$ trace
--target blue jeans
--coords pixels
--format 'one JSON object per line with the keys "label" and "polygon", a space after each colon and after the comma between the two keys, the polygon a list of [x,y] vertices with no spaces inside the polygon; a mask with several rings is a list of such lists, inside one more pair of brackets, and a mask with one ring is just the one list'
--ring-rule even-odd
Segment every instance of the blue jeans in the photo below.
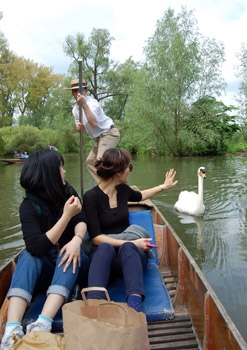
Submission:
{"label": "blue jeans", "polygon": [[[59,257],[59,253],[52,249],[49,254],[40,258],[33,256],[26,250],[22,251],[19,257],[13,276],[9,292],[8,293],[8,297],[14,296],[23,297],[29,304],[34,293],[37,289],[47,291],[47,294],[58,294],[63,296],[67,299],[76,282],[79,271],[79,267],[77,266],[75,275],[72,271],[73,263],[70,264],[66,272],[63,272],[63,265],[59,268],[57,267],[63,256]],[[88,268],[88,258],[85,253],[81,249],[81,268],[85,269],[86,275]]]}
{"label": "blue jeans", "polygon": [[[96,250],[92,253],[91,258],[92,258],[89,270],[88,283],[88,287],[95,287],[95,286],[107,288],[110,279],[122,277],[124,278],[126,299],[132,294],[141,294],[144,300],[145,292],[143,282],[143,273],[146,267],[148,260],[148,255],[131,242],[126,242],[118,249],[116,249],[108,243],[104,243],[98,246]],[[90,291],[87,295],[88,299],[92,298],[105,299],[105,293],[98,291]]]}

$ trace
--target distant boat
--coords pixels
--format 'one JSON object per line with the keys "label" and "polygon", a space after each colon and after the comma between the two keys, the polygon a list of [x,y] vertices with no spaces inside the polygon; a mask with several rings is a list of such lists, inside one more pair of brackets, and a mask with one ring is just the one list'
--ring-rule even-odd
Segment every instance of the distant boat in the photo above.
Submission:
{"label": "distant boat", "polygon": [[28,156],[27,152],[23,152],[21,153],[16,153],[14,154],[14,158],[6,159],[8,158],[4,159],[0,159],[0,161],[4,162],[8,164],[21,164],[25,163],[25,162],[28,157]]}
{"label": "distant boat", "polygon": [[25,162],[27,158],[14,158],[12,159],[0,159],[1,162],[4,162],[10,164],[21,164],[25,163]]}

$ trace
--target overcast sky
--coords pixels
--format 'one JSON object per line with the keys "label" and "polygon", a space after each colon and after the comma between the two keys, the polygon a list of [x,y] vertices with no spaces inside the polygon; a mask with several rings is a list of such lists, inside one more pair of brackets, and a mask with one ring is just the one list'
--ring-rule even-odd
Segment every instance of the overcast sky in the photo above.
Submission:
{"label": "overcast sky", "polygon": [[237,64],[236,53],[240,51],[241,43],[247,43],[247,0],[155,0],[144,2],[129,0],[92,0],[88,1],[78,0],[43,0],[39,2],[32,0],[2,0],[0,10],[3,14],[3,18],[0,22],[0,30],[4,33],[9,44],[9,48],[18,55],[53,68],[54,73],[66,73],[71,60],[65,56],[62,48],[66,35],[74,35],[79,32],[84,34],[87,39],[93,28],[106,28],[115,39],[112,44],[111,53],[112,58],[122,62],[131,56],[136,61],[143,59],[142,52],[146,42],[154,33],[157,22],[162,18],[169,6],[177,13],[181,12],[181,7],[185,5],[188,10],[193,10],[201,34],[225,43],[226,62],[223,67],[223,76],[228,84],[227,96],[222,96],[222,101],[227,104],[234,104],[234,95],[237,90],[238,83],[234,74],[234,68]]}

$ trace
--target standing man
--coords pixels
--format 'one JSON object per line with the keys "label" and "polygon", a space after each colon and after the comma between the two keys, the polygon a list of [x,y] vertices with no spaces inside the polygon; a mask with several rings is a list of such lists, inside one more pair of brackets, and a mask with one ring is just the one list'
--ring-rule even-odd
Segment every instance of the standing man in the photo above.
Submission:
{"label": "standing man", "polygon": [[[71,80],[71,87],[67,89],[72,90],[72,94],[76,102],[72,110],[73,115],[75,119],[76,128],[79,132],[86,131],[90,137],[95,139],[95,142],[87,158],[86,162],[87,168],[98,184],[101,179],[97,176],[95,165],[96,161],[100,159],[105,151],[110,148],[115,148],[119,141],[120,137],[119,130],[114,126],[114,122],[110,117],[106,116],[102,108],[97,100],[87,95],[89,87],[84,79],[82,81],[82,94],[79,93],[79,79]],[[82,108],[82,124],[79,120],[80,115],[79,108]]]}

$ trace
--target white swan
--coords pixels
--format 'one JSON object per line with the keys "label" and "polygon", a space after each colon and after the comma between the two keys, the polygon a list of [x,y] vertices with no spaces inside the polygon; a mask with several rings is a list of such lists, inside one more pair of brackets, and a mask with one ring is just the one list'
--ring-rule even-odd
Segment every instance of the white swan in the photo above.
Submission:
{"label": "white swan", "polygon": [[203,202],[203,182],[206,177],[206,172],[205,167],[201,166],[202,167],[199,167],[197,171],[198,179],[198,194],[194,192],[184,191],[180,192],[178,200],[175,204],[174,207],[177,211],[191,215],[201,215],[203,214],[205,210],[205,206]]}

